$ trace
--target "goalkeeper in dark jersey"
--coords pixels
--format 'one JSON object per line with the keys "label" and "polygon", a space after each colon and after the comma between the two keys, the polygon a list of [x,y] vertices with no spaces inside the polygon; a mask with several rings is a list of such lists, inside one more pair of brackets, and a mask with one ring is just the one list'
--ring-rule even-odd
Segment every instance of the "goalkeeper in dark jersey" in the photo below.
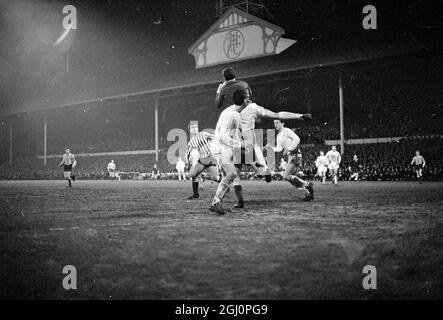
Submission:
{"label": "goalkeeper in dark jersey", "polygon": [[250,98],[252,98],[252,92],[248,84],[244,81],[240,80],[236,80],[235,70],[231,67],[223,69],[222,73],[224,82],[220,84],[218,88],[216,93],[215,104],[218,109],[224,109],[230,105],[234,104],[233,99],[233,93],[240,89],[246,89],[248,92]]}
{"label": "goalkeeper in dark jersey", "polygon": [[210,155],[210,145],[215,136],[203,131],[199,133],[197,121],[191,121],[189,125],[190,136],[190,140],[188,144],[186,155],[186,160],[191,166],[189,173],[191,178],[193,191],[193,195],[187,199],[190,200],[199,198],[199,187],[198,176],[205,170],[207,171],[211,180],[218,181],[218,173],[216,160]]}

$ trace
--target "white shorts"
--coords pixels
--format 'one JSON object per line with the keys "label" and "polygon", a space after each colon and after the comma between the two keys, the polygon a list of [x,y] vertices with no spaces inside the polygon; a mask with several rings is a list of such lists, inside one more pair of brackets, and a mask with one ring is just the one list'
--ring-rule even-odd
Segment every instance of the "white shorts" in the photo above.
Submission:
{"label": "white shorts", "polygon": [[213,140],[211,144],[210,150],[212,155],[217,162],[217,164],[223,168],[224,165],[229,164],[234,164],[233,152],[233,148],[219,143],[217,140]]}
{"label": "white shorts", "polygon": [[113,177],[111,178],[115,177],[115,171],[112,170],[110,171],[109,172],[110,177]]}
{"label": "white shorts", "polygon": [[193,149],[190,153],[189,160],[191,164],[191,165],[195,165],[197,164],[199,159],[200,159],[200,154],[197,149]]}
{"label": "white shorts", "polygon": [[325,175],[327,171],[327,168],[324,166],[320,167],[318,169],[318,175],[321,176]]}
{"label": "white shorts", "polygon": [[339,168],[339,164],[329,164],[328,168],[330,169],[328,170],[338,170]]}

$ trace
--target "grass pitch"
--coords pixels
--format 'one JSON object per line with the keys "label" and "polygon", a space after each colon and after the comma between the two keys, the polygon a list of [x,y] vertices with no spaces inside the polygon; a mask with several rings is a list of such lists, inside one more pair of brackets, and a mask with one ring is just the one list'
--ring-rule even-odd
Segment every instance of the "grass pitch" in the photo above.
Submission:
{"label": "grass pitch", "polygon": [[[0,181],[0,299],[229,299],[376,299],[443,298],[443,183],[380,182],[342,183],[340,187],[316,183],[314,202],[300,202],[304,194],[285,182],[244,181],[245,208],[220,217],[208,210],[217,185],[207,182],[200,199],[193,201],[183,200],[192,193],[190,182],[166,181],[83,181],[75,181],[72,189],[66,188],[66,181]],[[77,290],[65,290],[62,286],[64,265],[74,265],[77,271]],[[377,268],[377,290],[364,290],[362,284],[365,275],[361,271],[366,264]],[[231,190],[224,203],[232,207],[235,198]]]}

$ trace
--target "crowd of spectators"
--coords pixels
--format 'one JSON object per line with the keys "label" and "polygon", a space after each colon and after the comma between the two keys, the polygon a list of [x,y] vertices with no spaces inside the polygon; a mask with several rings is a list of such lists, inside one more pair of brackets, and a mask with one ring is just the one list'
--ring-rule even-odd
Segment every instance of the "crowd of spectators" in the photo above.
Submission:
{"label": "crowd of spectators", "polygon": [[[345,145],[345,150],[340,168],[340,180],[349,180],[351,174],[349,168],[353,155],[357,155],[360,160],[362,167],[360,174],[361,180],[374,181],[397,181],[414,180],[415,176],[411,162],[413,156],[416,150],[420,150],[426,161],[426,165],[423,171],[424,179],[427,180],[443,181],[443,160],[442,156],[443,148],[443,138],[405,138],[394,142],[367,144],[355,144]],[[324,146],[307,147],[302,147],[304,168],[304,174],[310,179],[316,179],[316,173],[315,160],[321,151],[327,152],[330,147]]]}
{"label": "crowd of spectators", "polygon": [[[405,138],[395,142],[368,144],[347,144],[341,165],[340,174],[340,180],[349,180],[350,175],[349,168],[350,162],[354,154],[358,155],[362,165],[360,176],[362,180],[375,181],[398,181],[414,179],[414,173],[410,163],[416,150],[420,150],[426,161],[426,166],[423,173],[425,180],[443,180],[443,160],[441,156],[443,149],[443,138],[433,138],[411,139]],[[91,156],[77,157],[78,163],[75,173],[79,179],[108,179],[107,164],[112,158],[117,165],[117,171],[126,173],[122,178],[147,179],[168,179],[175,178],[175,166],[167,161],[166,152],[162,151],[157,162],[154,154],[102,156]],[[42,160],[35,157],[23,157],[16,160],[12,167],[7,164],[0,165],[0,179],[61,179],[63,170],[58,166],[60,159],[54,158],[48,159],[47,165],[43,166]],[[303,155],[303,173],[309,179],[316,179],[316,172],[315,161],[320,151],[328,152],[329,147],[325,145],[311,145],[303,144],[301,148]],[[253,176],[250,168],[245,167],[242,178],[250,180]],[[277,155],[276,161],[278,165],[281,156]]]}

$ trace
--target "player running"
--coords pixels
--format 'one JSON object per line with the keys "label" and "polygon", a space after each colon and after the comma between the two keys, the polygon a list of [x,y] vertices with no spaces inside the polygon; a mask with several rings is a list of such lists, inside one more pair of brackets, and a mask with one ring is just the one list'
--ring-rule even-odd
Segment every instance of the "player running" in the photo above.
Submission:
{"label": "player running", "polygon": [[423,180],[422,175],[422,171],[425,166],[426,163],[424,158],[420,155],[420,151],[418,150],[416,150],[415,155],[412,160],[410,164],[414,166],[414,170],[418,181],[419,180],[421,184]]}
{"label": "player running", "polygon": [[220,182],[210,208],[210,210],[221,215],[230,211],[222,207],[221,203],[228,189],[238,174],[237,170],[234,163],[234,149],[241,149],[242,143],[240,136],[240,113],[246,106],[248,102],[248,91],[245,89],[239,89],[233,93],[234,104],[227,108],[221,113],[217,123],[214,136],[215,137],[211,144],[211,153],[217,161],[224,172],[224,176]]}
{"label": "player running", "polygon": [[350,165],[349,168],[349,169],[351,173],[350,179],[353,179],[355,183],[357,183],[359,178],[359,173],[362,167],[360,160],[359,160],[357,155],[354,155]]}
{"label": "player running", "polygon": [[191,167],[189,173],[192,183],[193,195],[188,198],[188,200],[199,199],[199,185],[198,178],[205,169],[208,172],[210,180],[219,181],[218,177],[217,162],[211,155],[210,148],[211,143],[215,136],[203,131],[199,132],[198,127],[198,121],[191,121],[189,125],[190,139],[187,147],[186,156],[187,161],[191,164]]}
{"label": "player running", "polygon": [[315,165],[317,169],[317,174],[320,178],[322,182],[322,184],[325,184],[326,180],[326,176],[327,170],[328,161],[323,151],[320,151],[320,155],[318,156],[316,160]]}
{"label": "player running", "polygon": [[314,194],[313,183],[302,180],[301,178],[297,176],[302,163],[302,155],[298,146],[300,142],[300,138],[290,129],[285,127],[283,122],[279,120],[274,120],[274,126],[278,133],[277,136],[277,143],[275,148],[273,148],[275,152],[283,152],[283,156],[287,156],[288,160],[287,159],[288,164],[284,173],[283,178],[296,188],[301,189],[305,191],[305,196],[304,201],[310,201],[314,199]]}
{"label": "player running", "polygon": [[77,163],[75,157],[71,152],[70,154],[70,150],[67,146],[65,149],[65,153],[63,156],[62,160],[59,165],[64,167],[64,178],[67,178],[69,186],[70,187],[72,187],[72,181],[75,181],[75,175],[72,175],[72,169],[76,167]]}
{"label": "player running", "polygon": [[113,179],[117,178],[116,177],[116,165],[114,161],[115,160],[111,160],[108,164],[107,166],[107,170],[110,178]]}
{"label": "player running", "polygon": [[326,157],[328,161],[328,168],[332,179],[332,183],[337,186],[338,186],[338,174],[339,166],[341,162],[341,157],[340,153],[336,150],[336,146],[332,146],[331,150],[327,152]]}

